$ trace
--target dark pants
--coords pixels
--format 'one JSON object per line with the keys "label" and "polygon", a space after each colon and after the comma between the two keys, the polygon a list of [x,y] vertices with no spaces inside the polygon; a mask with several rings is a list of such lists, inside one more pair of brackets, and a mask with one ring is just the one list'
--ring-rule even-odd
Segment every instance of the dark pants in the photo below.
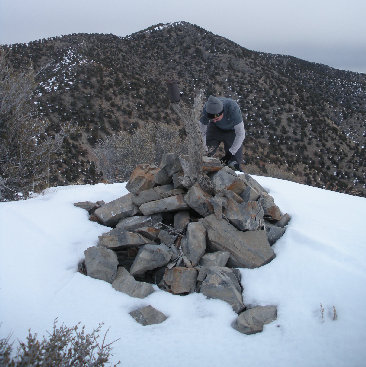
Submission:
{"label": "dark pants", "polygon": [[[213,155],[219,146],[222,141],[224,144],[224,148],[226,154],[231,147],[234,141],[235,137],[235,130],[223,130],[217,127],[214,123],[210,122],[207,129],[206,138],[206,144],[208,148],[211,155]],[[239,149],[235,155],[235,160],[240,164],[242,163],[243,145],[241,145]]]}

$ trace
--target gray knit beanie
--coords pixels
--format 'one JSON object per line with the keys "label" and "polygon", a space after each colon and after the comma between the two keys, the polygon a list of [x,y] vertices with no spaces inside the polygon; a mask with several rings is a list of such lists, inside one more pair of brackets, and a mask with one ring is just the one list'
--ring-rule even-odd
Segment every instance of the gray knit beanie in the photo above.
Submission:
{"label": "gray knit beanie", "polygon": [[223,110],[223,104],[221,100],[211,95],[208,99],[205,106],[206,108],[206,112],[212,114],[217,114],[222,112]]}

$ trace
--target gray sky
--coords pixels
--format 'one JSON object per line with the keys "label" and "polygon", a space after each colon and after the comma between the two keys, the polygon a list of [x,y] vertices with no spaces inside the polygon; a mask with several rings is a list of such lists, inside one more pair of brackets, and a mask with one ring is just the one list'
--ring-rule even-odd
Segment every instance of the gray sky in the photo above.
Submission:
{"label": "gray sky", "polygon": [[291,55],[310,61],[322,63],[336,68],[366,73],[366,0],[204,0],[0,0],[0,44],[6,44],[36,40],[42,38],[81,32],[90,33],[110,33],[120,36],[125,36],[161,22],[187,21],[198,25],[214,33],[230,39],[251,50]]}

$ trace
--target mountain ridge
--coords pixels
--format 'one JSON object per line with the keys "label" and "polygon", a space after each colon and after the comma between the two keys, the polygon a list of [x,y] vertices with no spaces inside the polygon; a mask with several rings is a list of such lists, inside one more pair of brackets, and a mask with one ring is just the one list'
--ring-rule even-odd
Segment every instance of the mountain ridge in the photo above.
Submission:
{"label": "mountain ridge", "polygon": [[252,51],[187,21],[154,25],[125,37],[108,34],[76,34],[2,47],[7,51],[10,62],[16,67],[23,67],[31,60],[38,75],[38,86],[35,97],[38,113],[51,120],[54,131],[62,121],[78,126],[81,132],[67,142],[68,160],[74,165],[56,163],[65,178],[64,182],[55,176],[55,183],[89,182],[101,179],[87,169],[95,159],[91,153],[96,141],[119,131],[132,132],[148,123],[181,124],[170,109],[166,94],[166,80],[178,79],[184,103],[191,105],[196,91],[203,88],[206,94],[223,95],[236,99],[241,107],[247,132],[244,148],[245,169],[258,174],[267,174],[334,190],[365,196],[365,167],[366,75],[337,69],[289,56]]}

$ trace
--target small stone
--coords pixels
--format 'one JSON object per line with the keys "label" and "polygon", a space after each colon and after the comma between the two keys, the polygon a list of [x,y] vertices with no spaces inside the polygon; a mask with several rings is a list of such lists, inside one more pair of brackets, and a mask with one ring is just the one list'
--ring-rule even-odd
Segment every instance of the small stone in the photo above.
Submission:
{"label": "small stone", "polygon": [[276,226],[284,228],[290,221],[291,220],[291,216],[290,215],[286,213],[287,214],[284,214],[281,218],[276,224]]}
{"label": "small stone", "polygon": [[87,211],[88,211],[89,214],[91,214],[98,208],[102,205],[104,205],[104,201],[103,204],[100,204],[88,201],[84,201],[86,202],[80,202],[74,203],[74,206],[77,207],[81,208]]}
{"label": "small stone", "polygon": [[274,225],[266,221],[265,223],[265,227],[268,239],[269,244],[272,246],[278,239],[282,237],[285,232],[285,228],[278,227],[277,225]]}
{"label": "small stone", "polygon": [[163,279],[168,289],[174,294],[182,294],[191,293],[195,291],[197,276],[198,273],[196,269],[192,268],[180,267],[174,267],[174,268],[166,270]]}
{"label": "small stone", "polygon": [[282,216],[280,209],[275,205],[273,197],[265,193],[263,193],[260,198],[259,202],[263,208],[264,212],[264,218],[271,221],[275,221],[275,222],[280,220]]}
{"label": "small stone", "polygon": [[132,297],[139,298],[144,298],[154,292],[154,289],[152,285],[148,283],[136,281],[132,275],[123,267],[119,267],[116,278],[113,282],[112,285],[113,288],[119,291],[127,294]]}
{"label": "small stone", "polygon": [[150,305],[149,306],[143,307],[135,310],[129,313],[137,322],[144,326],[155,324],[159,324],[163,322],[167,319],[167,316]]}
{"label": "small stone", "polygon": [[247,310],[241,313],[233,323],[232,326],[235,329],[240,332],[248,335],[256,333],[263,331],[263,326],[277,319],[277,306],[258,306]]}

